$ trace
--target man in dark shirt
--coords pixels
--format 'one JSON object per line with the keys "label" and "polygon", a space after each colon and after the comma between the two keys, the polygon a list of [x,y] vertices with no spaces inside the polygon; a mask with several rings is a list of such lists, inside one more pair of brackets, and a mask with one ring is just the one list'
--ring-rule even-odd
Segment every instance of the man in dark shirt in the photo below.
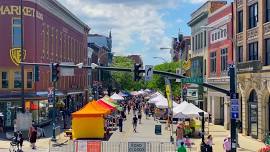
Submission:
{"label": "man in dark shirt", "polygon": [[136,116],[137,115],[134,115],[133,120],[132,124],[133,122],[133,128],[134,130],[132,131],[136,132],[137,123],[138,119]]}
{"label": "man in dark shirt", "polygon": [[123,117],[121,115],[118,121],[119,127],[119,131],[122,132],[123,124]]}

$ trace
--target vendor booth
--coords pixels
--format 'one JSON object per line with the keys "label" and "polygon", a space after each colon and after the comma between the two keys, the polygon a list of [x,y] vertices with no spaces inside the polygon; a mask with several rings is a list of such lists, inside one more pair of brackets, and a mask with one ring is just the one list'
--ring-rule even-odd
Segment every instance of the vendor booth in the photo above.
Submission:
{"label": "vendor booth", "polygon": [[104,116],[108,115],[110,112],[110,110],[103,107],[96,102],[90,102],[77,112],[72,113],[72,136],[74,139],[91,138],[104,138],[104,137],[105,129],[104,131],[105,123]]}
{"label": "vendor booth", "polygon": [[109,98],[111,98],[115,100],[119,100],[117,101],[121,100],[124,100],[124,98],[116,93],[115,93]]}

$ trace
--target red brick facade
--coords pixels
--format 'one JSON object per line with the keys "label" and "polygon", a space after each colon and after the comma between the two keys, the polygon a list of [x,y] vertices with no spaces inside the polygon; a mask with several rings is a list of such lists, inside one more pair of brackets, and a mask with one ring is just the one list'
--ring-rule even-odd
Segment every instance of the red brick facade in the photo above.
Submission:
{"label": "red brick facade", "polygon": [[[233,62],[233,43],[229,37],[233,38],[232,31],[233,26],[232,21],[232,7],[231,5],[227,5],[214,12],[208,19],[208,26],[214,27],[208,31],[208,37],[209,35],[208,44],[208,65],[207,78],[214,77],[220,77],[225,76],[223,72],[222,74],[221,67],[221,49],[227,48],[227,64],[229,64]],[[216,70],[215,74],[211,73],[211,61],[210,56],[211,52],[216,52]],[[215,30],[217,32],[221,31],[219,30],[221,29],[226,29],[227,33],[227,38],[220,39],[215,40]],[[220,37],[221,33],[219,33],[216,37]],[[212,34],[214,34],[214,38],[213,36]]]}

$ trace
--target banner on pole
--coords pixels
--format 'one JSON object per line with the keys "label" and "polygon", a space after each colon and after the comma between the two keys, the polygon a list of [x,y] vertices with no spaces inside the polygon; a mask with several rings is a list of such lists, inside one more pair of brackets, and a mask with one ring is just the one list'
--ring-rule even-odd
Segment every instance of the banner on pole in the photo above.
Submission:
{"label": "banner on pole", "polygon": [[168,108],[173,108],[172,98],[171,89],[170,80],[167,78],[165,78],[165,87],[168,103]]}

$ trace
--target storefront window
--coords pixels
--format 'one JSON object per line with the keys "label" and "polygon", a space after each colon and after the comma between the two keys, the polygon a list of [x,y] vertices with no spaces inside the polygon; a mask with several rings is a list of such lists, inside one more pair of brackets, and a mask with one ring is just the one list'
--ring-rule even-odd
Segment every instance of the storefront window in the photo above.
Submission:
{"label": "storefront window", "polygon": [[21,72],[14,72],[14,88],[21,88],[22,83],[21,78]]}
{"label": "storefront window", "polygon": [[27,88],[32,88],[32,84],[33,78],[32,72],[27,72]]}
{"label": "storefront window", "polygon": [[13,20],[12,35],[13,40],[12,38],[12,44],[13,48],[20,47],[21,47],[21,19],[19,18],[14,18]]}
{"label": "storefront window", "polygon": [[33,122],[34,120],[37,124],[42,125],[47,125],[45,124],[50,122],[48,122],[49,120],[49,104],[47,100],[43,100],[39,101],[32,101],[31,104],[31,110],[33,118]]}
{"label": "storefront window", "polygon": [[8,88],[8,72],[2,72],[2,88]]}

